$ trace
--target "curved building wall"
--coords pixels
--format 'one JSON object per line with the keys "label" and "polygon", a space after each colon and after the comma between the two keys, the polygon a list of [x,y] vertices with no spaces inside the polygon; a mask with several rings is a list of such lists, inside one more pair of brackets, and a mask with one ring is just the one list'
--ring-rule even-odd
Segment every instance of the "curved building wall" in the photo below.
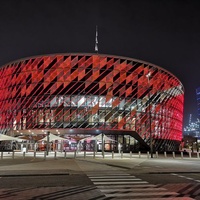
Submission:
{"label": "curved building wall", "polygon": [[183,104],[184,92],[181,82],[172,74],[160,67],[147,63],[133,59],[107,55],[77,54],[62,54],[60,55],[48,55],[28,58],[11,63],[0,68],[0,127],[1,133],[7,133],[11,131],[24,130],[44,129],[48,130],[55,129],[65,129],[66,131],[71,128],[78,130],[97,130],[124,131],[135,131],[144,141],[149,142],[150,132],[155,140],[160,141],[164,144],[165,141],[181,141],[182,137]]}

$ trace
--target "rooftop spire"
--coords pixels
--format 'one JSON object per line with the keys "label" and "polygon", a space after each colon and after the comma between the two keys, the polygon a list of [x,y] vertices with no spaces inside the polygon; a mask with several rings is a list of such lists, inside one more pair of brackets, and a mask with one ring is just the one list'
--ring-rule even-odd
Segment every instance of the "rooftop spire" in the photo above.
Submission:
{"label": "rooftop spire", "polygon": [[96,31],[95,44],[95,51],[98,55],[98,26],[96,26]]}

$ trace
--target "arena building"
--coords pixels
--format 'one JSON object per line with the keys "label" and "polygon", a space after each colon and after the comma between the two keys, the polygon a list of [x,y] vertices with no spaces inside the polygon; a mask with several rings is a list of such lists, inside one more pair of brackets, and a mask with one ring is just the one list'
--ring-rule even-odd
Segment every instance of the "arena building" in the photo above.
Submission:
{"label": "arena building", "polygon": [[[5,65],[0,68],[0,133],[14,136],[22,134],[31,135],[43,135],[48,132],[69,138],[82,138],[99,134],[103,134],[122,144],[124,151],[132,151],[140,149],[148,150],[152,144],[153,150],[163,151],[172,150],[178,150],[182,137],[183,108],[184,94],[183,84],[171,73],[164,69],[153,64],[130,58],[116,56],[96,54],[65,54],[45,55],[27,58],[15,61]],[[104,145],[106,150],[115,150],[119,147],[114,142],[110,141]]]}

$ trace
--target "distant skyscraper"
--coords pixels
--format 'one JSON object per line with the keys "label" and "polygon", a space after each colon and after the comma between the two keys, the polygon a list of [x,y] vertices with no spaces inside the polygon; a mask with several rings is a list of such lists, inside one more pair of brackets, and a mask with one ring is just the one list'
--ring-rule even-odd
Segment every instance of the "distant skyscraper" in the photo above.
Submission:
{"label": "distant skyscraper", "polygon": [[189,125],[192,121],[192,114],[190,114],[189,117]]}
{"label": "distant skyscraper", "polygon": [[98,26],[96,26],[96,31],[95,44],[95,52],[98,53]]}
{"label": "distant skyscraper", "polygon": [[200,117],[200,87],[196,89],[196,93],[197,103],[197,109],[198,117]]}

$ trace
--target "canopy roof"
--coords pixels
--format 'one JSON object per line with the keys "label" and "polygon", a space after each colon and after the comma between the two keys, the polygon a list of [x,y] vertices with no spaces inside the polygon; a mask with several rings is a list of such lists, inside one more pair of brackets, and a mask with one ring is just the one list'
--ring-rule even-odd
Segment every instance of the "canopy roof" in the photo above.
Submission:
{"label": "canopy roof", "polygon": [[104,141],[116,141],[108,137],[104,134],[102,134],[104,135],[100,134],[96,136],[92,136],[90,137],[84,138],[80,140],[81,142],[85,140],[91,140],[102,141],[102,137]]}
{"label": "canopy roof", "polygon": [[0,141],[14,141],[12,140],[18,141],[21,139],[14,137],[2,134],[0,134]]}
{"label": "canopy roof", "polygon": [[48,135],[50,136],[43,137],[45,138],[38,140],[41,141],[47,141],[48,139],[48,137],[49,137],[49,141],[62,140],[68,140],[68,139],[60,137],[61,136],[57,136],[51,133]]}

